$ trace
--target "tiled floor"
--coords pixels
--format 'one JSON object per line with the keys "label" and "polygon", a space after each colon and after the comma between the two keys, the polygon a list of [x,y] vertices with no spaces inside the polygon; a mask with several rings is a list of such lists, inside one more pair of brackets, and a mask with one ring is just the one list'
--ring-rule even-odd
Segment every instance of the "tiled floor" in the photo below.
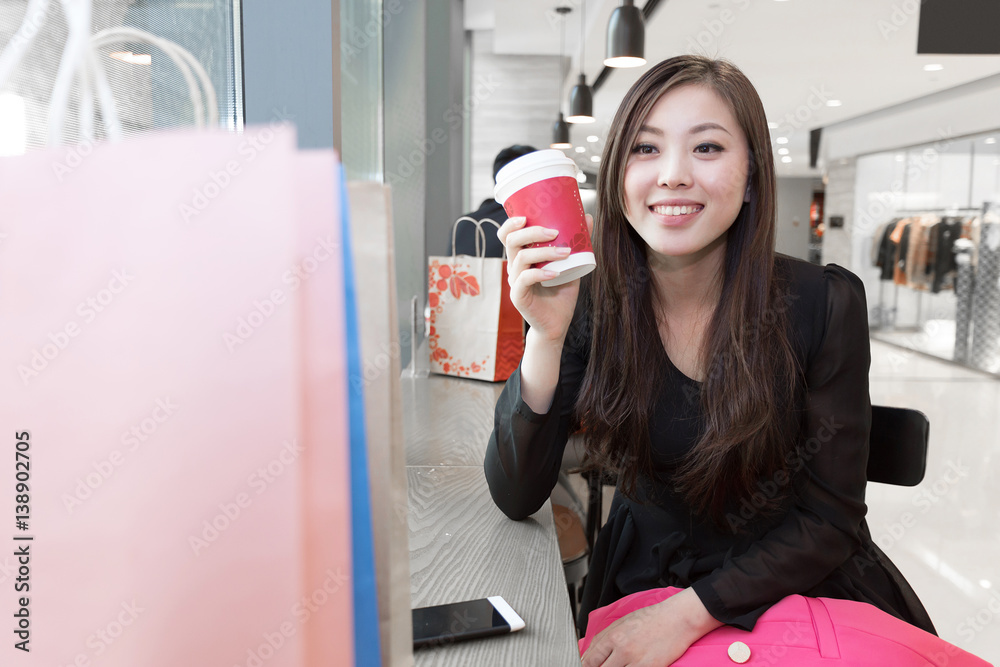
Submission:
{"label": "tiled floor", "polygon": [[941,637],[993,663],[1000,664],[1000,473],[1000,383],[995,378],[872,340],[871,396],[873,404],[915,408],[927,414],[931,425],[927,473],[919,487],[909,488],[871,484],[868,491],[869,523],[873,536],[911,583],[930,614]]}
{"label": "tiled floor", "polygon": [[[913,408],[926,413],[931,424],[928,463],[925,479],[917,488],[896,487],[873,483],[868,487],[869,523],[874,538],[911,583],[927,609],[941,637],[1000,667],[1000,382],[993,377],[873,340],[870,391],[873,404]],[[603,507],[606,516],[614,490],[606,486]],[[573,482],[581,498],[586,498],[586,487],[574,476]]]}

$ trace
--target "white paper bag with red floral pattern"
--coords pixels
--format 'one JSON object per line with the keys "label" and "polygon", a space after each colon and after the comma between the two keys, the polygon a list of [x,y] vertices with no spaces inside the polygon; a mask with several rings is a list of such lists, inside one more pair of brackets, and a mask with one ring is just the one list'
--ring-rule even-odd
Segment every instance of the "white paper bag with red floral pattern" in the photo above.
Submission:
{"label": "white paper bag with red floral pattern", "polygon": [[[429,256],[428,296],[431,314],[429,340],[431,372],[491,381],[505,381],[518,366],[524,349],[523,320],[511,301],[506,259],[454,255],[454,231],[452,257]],[[493,220],[476,221],[466,217],[456,221],[455,230],[461,224],[475,224],[477,228],[477,252],[482,255],[484,233],[495,233],[491,226],[484,232],[482,223],[499,227]]]}

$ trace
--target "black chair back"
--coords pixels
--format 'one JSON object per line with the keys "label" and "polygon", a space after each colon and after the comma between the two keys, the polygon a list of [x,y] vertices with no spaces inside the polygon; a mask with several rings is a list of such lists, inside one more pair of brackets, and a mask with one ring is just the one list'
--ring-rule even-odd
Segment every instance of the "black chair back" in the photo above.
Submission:
{"label": "black chair back", "polygon": [[873,405],[867,473],[868,481],[904,486],[917,486],[925,476],[929,434],[929,421],[923,413],[912,409]]}

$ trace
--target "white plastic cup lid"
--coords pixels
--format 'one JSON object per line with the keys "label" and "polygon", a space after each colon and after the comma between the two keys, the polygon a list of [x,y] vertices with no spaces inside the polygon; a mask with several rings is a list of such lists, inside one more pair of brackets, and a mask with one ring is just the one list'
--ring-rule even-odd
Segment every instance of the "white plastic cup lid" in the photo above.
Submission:
{"label": "white plastic cup lid", "polygon": [[508,186],[537,170],[548,170],[555,167],[557,171],[565,171],[565,175],[575,176],[577,169],[576,163],[561,151],[556,149],[543,149],[522,156],[505,165],[497,174],[494,195],[497,201],[502,204],[512,193],[530,183],[519,184],[512,192]]}

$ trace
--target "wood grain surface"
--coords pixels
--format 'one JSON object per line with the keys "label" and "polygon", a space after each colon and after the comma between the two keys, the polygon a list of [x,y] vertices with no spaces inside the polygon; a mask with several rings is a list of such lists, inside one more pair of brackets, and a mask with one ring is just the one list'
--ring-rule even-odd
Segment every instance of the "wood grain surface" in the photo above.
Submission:
{"label": "wood grain surface", "polygon": [[407,466],[465,465],[482,467],[489,437],[493,427],[493,416],[497,398],[505,383],[494,383],[436,375],[424,378],[403,378],[402,383]]}
{"label": "wood grain surface", "polygon": [[415,651],[415,665],[432,667],[512,667],[580,665],[579,657],[550,503],[521,523],[509,520],[492,501],[480,461],[476,466],[412,466],[407,468],[409,495],[408,515],[412,604],[419,607],[501,595],[526,622],[525,630],[511,634]]}

